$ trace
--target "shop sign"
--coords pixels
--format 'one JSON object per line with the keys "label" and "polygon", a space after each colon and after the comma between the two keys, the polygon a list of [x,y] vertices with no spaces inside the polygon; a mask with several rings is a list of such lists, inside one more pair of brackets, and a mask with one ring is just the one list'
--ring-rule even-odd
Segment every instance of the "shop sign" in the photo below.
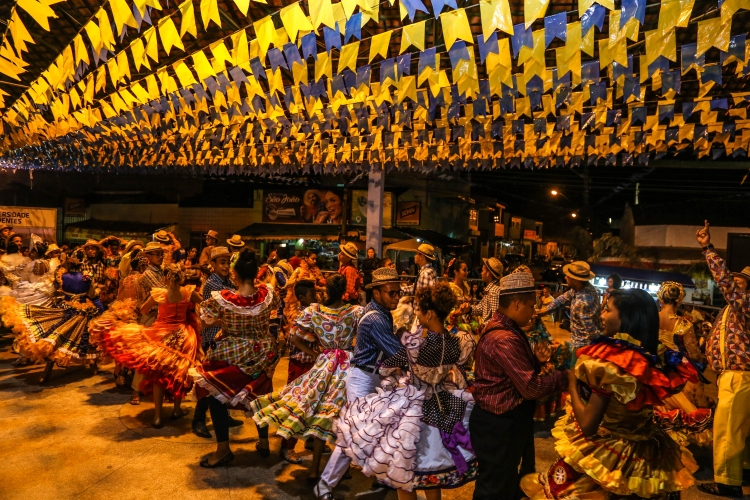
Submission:
{"label": "shop sign", "polygon": [[503,237],[505,236],[504,231],[504,224],[499,223],[495,223],[494,226],[494,236],[497,237]]}
{"label": "shop sign", "polygon": [[65,198],[65,209],[64,211],[65,215],[85,215],[85,203],[84,199],[74,198]]}
{"label": "shop sign", "polygon": [[57,224],[57,209],[44,209],[24,207],[19,207],[5,206],[0,208],[0,224],[12,226],[14,229],[25,228],[55,228]]}
{"label": "shop sign", "polygon": [[343,216],[343,193],[337,190],[313,189],[275,189],[263,192],[263,210],[262,221],[273,223],[303,223],[326,224],[341,224]]}
{"label": "shop sign", "polygon": [[[367,225],[367,214],[368,190],[352,190],[351,212],[350,222],[354,225]],[[385,192],[383,199],[383,216],[382,227],[392,227],[392,217],[393,197],[391,192]]]}
{"label": "shop sign", "polygon": [[523,239],[530,240],[536,240],[537,238],[537,234],[536,230],[524,230],[523,237]]}
{"label": "shop sign", "polygon": [[469,212],[469,229],[472,230],[477,231],[478,229],[478,225],[479,211],[475,209],[470,209]]}
{"label": "shop sign", "polygon": [[421,203],[418,201],[411,201],[407,202],[398,202],[396,225],[398,226],[415,225],[420,225],[421,219]]}

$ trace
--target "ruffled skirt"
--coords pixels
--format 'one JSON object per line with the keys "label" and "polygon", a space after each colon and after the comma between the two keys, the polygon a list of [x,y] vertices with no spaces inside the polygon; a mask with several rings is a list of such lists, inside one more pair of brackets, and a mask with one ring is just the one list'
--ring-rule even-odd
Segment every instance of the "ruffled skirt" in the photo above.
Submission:
{"label": "ruffled skirt", "polygon": [[570,498],[593,499],[606,498],[608,493],[625,496],[634,495],[643,498],[660,497],[672,492],[685,490],[695,482],[692,474],[699,468],[691,453],[672,440],[660,427],[653,425],[650,438],[625,439],[601,428],[596,436],[588,437],[583,435],[573,415],[569,412],[557,421],[552,433],[556,440],[555,447],[562,459],[547,472],[524,477],[520,486],[532,500],[547,498]]}
{"label": "ruffled skirt", "polygon": [[[473,452],[460,447],[455,451],[461,454],[467,466],[465,472],[460,473],[453,457],[445,446],[439,429],[426,424],[422,421],[425,392],[417,389],[414,385],[409,384],[390,391],[377,388],[375,393],[351,402],[341,413],[336,423],[337,443],[356,465],[362,467],[364,475],[375,476],[381,483],[410,492],[415,489],[445,489],[459,487],[475,479],[478,471],[476,458]],[[467,406],[462,423],[464,428],[468,430],[468,421],[474,404],[472,400]],[[461,397],[465,391],[452,391],[455,396]]]}
{"label": "ruffled skirt", "polygon": [[709,408],[698,408],[688,397],[685,391],[664,400],[665,406],[659,408],[655,408],[654,413],[657,422],[680,446],[686,446],[691,443],[701,446],[710,446],[713,442],[713,410]]}
{"label": "ruffled skirt", "polygon": [[100,314],[100,307],[87,298],[82,302],[77,300],[61,301],[52,307],[21,305],[15,309],[13,330],[17,334],[18,346],[21,354],[36,361],[53,361],[62,367],[88,364],[100,358],[96,346],[90,344],[88,326],[91,319]]}
{"label": "ruffled skirt", "polygon": [[196,358],[199,344],[194,328],[187,324],[166,324],[157,322],[151,328],[136,324],[124,324],[102,333],[102,340],[106,353],[118,363],[143,374],[143,380],[139,388],[141,392],[149,393],[154,383],[160,385],[176,397],[184,397],[189,391],[192,385],[189,370],[197,366]]}
{"label": "ruffled skirt", "polygon": [[192,368],[189,372],[195,382],[195,394],[198,399],[208,396],[212,396],[232,409],[240,409],[247,412],[251,411],[251,403],[260,396],[272,392],[273,388],[272,380],[265,371],[259,371],[249,376],[237,366],[221,360],[209,360],[196,368]]}
{"label": "ruffled skirt", "polygon": [[350,352],[340,350],[320,354],[312,369],[286,386],[280,391],[260,397],[251,403],[250,408],[254,412],[253,419],[261,427],[273,424],[277,426],[277,435],[287,439],[294,436],[313,437],[326,441],[332,444],[337,440],[333,428],[333,420],[338,417],[342,407],[346,404],[346,379],[349,366]]}

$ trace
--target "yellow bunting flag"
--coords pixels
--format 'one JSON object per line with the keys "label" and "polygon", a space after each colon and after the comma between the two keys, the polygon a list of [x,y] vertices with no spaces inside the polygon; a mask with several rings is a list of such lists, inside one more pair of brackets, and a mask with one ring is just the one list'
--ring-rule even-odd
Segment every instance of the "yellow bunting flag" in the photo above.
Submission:
{"label": "yellow bunting flag", "polygon": [[280,16],[284,27],[289,36],[291,42],[296,42],[298,31],[312,31],[314,28],[300,6],[299,1],[293,4],[283,8],[280,12]]}
{"label": "yellow bunting flag", "polygon": [[180,82],[181,87],[185,88],[197,83],[192,73],[184,61],[179,61],[172,66]]}
{"label": "yellow bunting flag", "polygon": [[58,17],[52,9],[47,5],[35,0],[17,0],[16,4],[23,9],[41,26],[47,31],[50,31],[49,18],[56,18]]}
{"label": "yellow bunting flag", "polygon": [[276,35],[276,33],[271,15],[253,23],[254,30],[258,41],[261,54],[261,59],[265,59],[268,50]]}
{"label": "yellow bunting flag", "polygon": [[75,54],[75,63],[76,67],[80,62],[85,62],[86,64],[90,64],[90,61],[86,47],[83,42],[83,39],[80,33],[74,38],[73,43]]}
{"label": "yellow bunting flag", "polygon": [[[11,33],[16,51],[20,56],[22,51],[29,52],[25,42],[35,43],[27,29],[20,19],[16,11],[14,11],[11,17],[9,27],[10,33]],[[98,28],[97,33],[98,35]]]}
{"label": "yellow bunting flag", "polygon": [[106,11],[102,8],[98,11],[97,16],[99,23],[99,28],[102,45],[109,50],[114,52],[115,46],[115,38],[111,28],[109,17]]}
{"label": "yellow bunting flag", "polygon": [[322,52],[318,54],[318,57],[315,63],[315,81],[319,81],[323,76],[327,76],[329,81],[332,77],[332,62],[330,57],[327,52]]}
{"label": "yellow bunting flag", "polygon": [[200,5],[201,15],[203,24],[205,30],[208,30],[208,24],[212,21],[219,27],[221,27],[221,22],[218,7],[217,0],[201,0]]}
{"label": "yellow bunting flag", "polygon": [[238,9],[246,16],[249,8],[249,1],[251,0],[234,0],[234,2]]}
{"label": "yellow bunting flag", "polygon": [[728,51],[731,32],[731,19],[722,25],[720,17],[712,19],[698,22],[697,46],[696,53],[696,57],[699,57],[712,47],[715,47],[725,52]]}
{"label": "yellow bunting flag", "polygon": [[401,35],[401,47],[399,53],[403,53],[408,47],[412,45],[420,51],[424,51],[425,47],[425,27],[426,21],[422,21],[420,22],[404,26]]}
{"label": "yellow bunting flag", "polygon": [[26,71],[25,70],[17,66],[4,57],[0,56],[0,73],[14,79],[19,81],[21,80],[18,75]]}
{"label": "yellow bunting flag", "polygon": [[473,43],[473,39],[471,30],[465,10],[462,8],[454,11],[445,12],[440,15],[441,24],[446,45],[446,49],[449,50],[458,38],[468,43]]}
{"label": "yellow bunting flag", "polygon": [[136,29],[138,26],[132,12],[130,7],[125,0],[110,0],[109,4],[112,12],[116,28],[118,34],[122,33],[123,26],[126,25]]}
{"label": "yellow bunting flag", "polygon": [[358,50],[359,52],[360,40],[343,46],[339,59],[337,71],[338,74],[342,73],[343,69],[348,68],[356,73]]}
{"label": "yellow bunting flag", "polygon": [[197,30],[194,9],[192,0],[186,0],[178,7],[181,14],[180,39],[187,33],[189,33],[195,38],[197,38]]}
{"label": "yellow bunting flag", "polygon": [[101,37],[99,28],[97,24],[91,19],[84,27],[84,29],[95,53],[101,52]]}
{"label": "yellow bunting flag", "polygon": [[[156,28],[152,27],[144,32],[143,38],[146,43],[146,52],[147,56],[155,62],[158,62],[158,55],[159,53],[157,41]],[[147,61],[144,58],[144,60],[148,66]]]}
{"label": "yellow bunting flag", "polygon": [[392,32],[393,31],[387,31],[382,33],[375,35],[371,40],[369,56],[369,61],[367,62],[372,62],[376,55],[380,55],[384,60],[388,54],[388,49]]}
{"label": "yellow bunting flag", "polygon": [[538,19],[544,16],[547,10],[550,0],[524,0],[524,16],[525,28],[527,29]]}
{"label": "yellow bunting flag", "polygon": [[508,0],[480,0],[480,12],[482,23],[482,31],[486,41],[496,29],[512,35],[514,34],[512,18]]}
{"label": "yellow bunting flag", "polygon": [[193,68],[196,70],[199,80],[202,81],[211,76],[216,76],[216,75],[204,52],[201,50],[196,52],[192,56],[193,64]]}
{"label": "yellow bunting flag", "polygon": [[675,30],[673,29],[663,34],[659,29],[645,32],[646,64],[649,65],[655,61],[659,56],[663,56],[673,61],[677,61],[676,48],[676,43]]}
{"label": "yellow bunting flag", "polygon": [[171,17],[166,17],[161,19],[158,23],[159,36],[160,36],[162,44],[167,55],[170,54],[172,47],[177,47],[184,51],[184,47]]}
{"label": "yellow bunting flag", "polygon": [[331,0],[309,0],[308,3],[313,29],[317,29],[322,24],[334,30],[336,26],[336,21],[334,15],[333,8]]}

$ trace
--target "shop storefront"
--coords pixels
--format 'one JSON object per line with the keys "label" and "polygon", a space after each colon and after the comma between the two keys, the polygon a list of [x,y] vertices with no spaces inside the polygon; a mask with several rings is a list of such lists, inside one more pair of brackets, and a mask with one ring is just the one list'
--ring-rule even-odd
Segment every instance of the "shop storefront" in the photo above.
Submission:
{"label": "shop storefront", "polygon": [[[693,304],[692,299],[696,288],[691,278],[683,274],[674,272],[654,271],[653,270],[595,264],[591,264],[592,271],[597,275],[592,283],[602,295],[607,290],[607,277],[613,274],[617,274],[623,279],[622,288],[639,288],[645,290],[656,299],[656,294],[663,282],[668,281],[673,281],[681,284],[685,289],[686,294],[684,304]],[[696,297],[696,303],[703,304],[703,300]]]}
{"label": "shop storefront", "polygon": [[172,233],[176,230],[177,224],[175,223],[168,224],[160,223],[148,223],[124,221],[116,221],[93,219],[89,219],[73,223],[67,225],[65,229],[65,241],[70,245],[75,245],[82,244],[87,240],[92,239],[98,241],[108,236],[114,236],[122,240],[140,240],[146,242],[151,241],[154,233],[162,229]]}

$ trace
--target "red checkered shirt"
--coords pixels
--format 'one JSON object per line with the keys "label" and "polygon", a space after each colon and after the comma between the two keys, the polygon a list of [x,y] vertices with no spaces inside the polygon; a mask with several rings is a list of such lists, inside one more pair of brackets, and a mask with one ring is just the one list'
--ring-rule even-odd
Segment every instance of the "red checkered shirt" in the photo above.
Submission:
{"label": "red checkered shirt", "polygon": [[567,371],[557,371],[547,376],[539,376],[539,363],[534,355],[525,335],[515,322],[500,312],[496,312],[487,327],[477,346],[475,358],[475,380],[472,390],[475,401],[483,410],[498,414],[502,414],[518,406],[524,400],[534,400],[565,389],[567,385]]}
{"label": "red checkered shirt", "polygon": [[347,264],[340,267],[338,272],[346,278],[347,283],[346,292],[342,298],[343,302],[355,301],[359,301],[359,294],[362,284],[362,277],[359,273],[356,267],[351,264]]}

